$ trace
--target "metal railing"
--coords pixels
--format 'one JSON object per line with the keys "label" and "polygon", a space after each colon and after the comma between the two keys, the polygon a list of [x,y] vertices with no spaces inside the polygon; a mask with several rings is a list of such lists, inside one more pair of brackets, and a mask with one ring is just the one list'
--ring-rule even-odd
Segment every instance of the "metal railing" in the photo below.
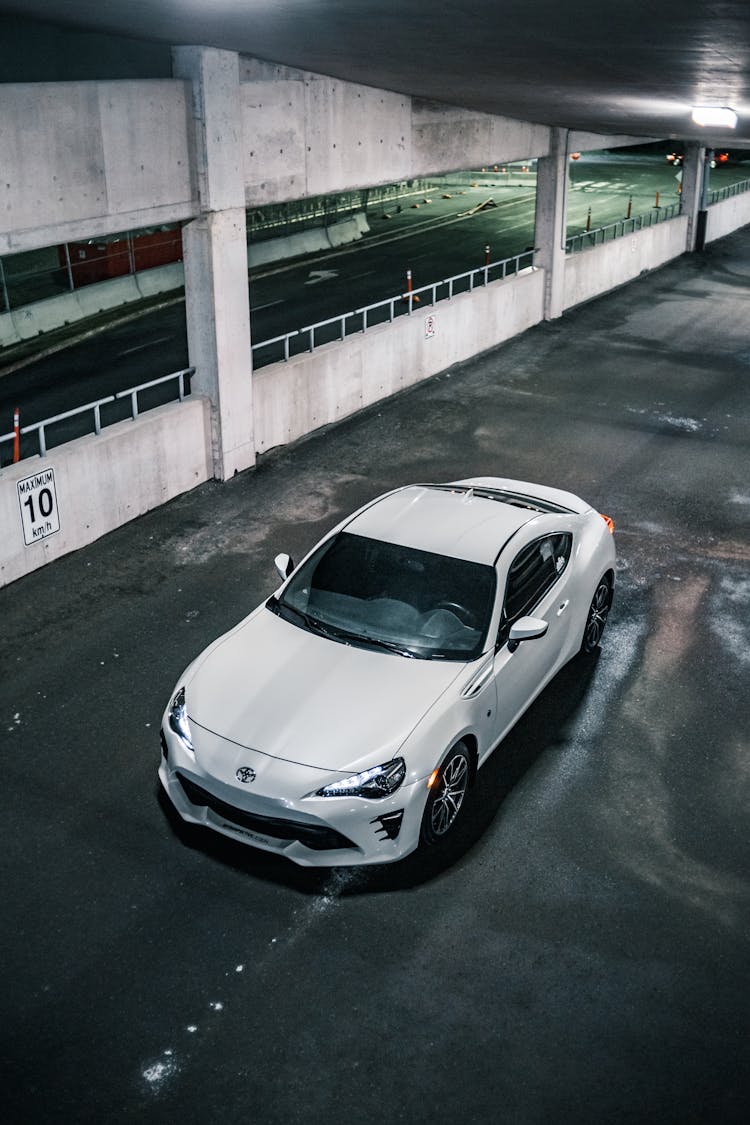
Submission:
{"label": "metal railing", "polygon": [[280,360],[288,361],[291,357],[304,351],[313,352],[315,348],[334,341],[342,341],[349,335],[365,332],[378,324],[393,322],[399,315],[411,315],[417,306],[432,307],[442,300],[449,300],[460,293],[473,291],[476,287],[517,274],[533,265],[534,250],[527,250],[521,254],[499,261],[489,263],[458,275],[429,284],[335,316],[252,345],[253,365],[257,368]]}
{"label": "metal railing", "polygon": [[750,189],[750,178],[719,189],[709,191],[708,196],[708,205],[717,203],[746,192]]}
{"label": "metal railing", "polygon": [[620,220],[614,223],[575,235],[566,238],[566,252],[573,253],[596,246],[672,219],[681,213],[681,201],[663,207],[653,208],[648,212]]}
{"label": "metal railing", "polygon": [[[178,401],[182,401],[190,391],[185,382],[194,374],[195,368],[190,367],[101,398],[97,400],[20,428],[20,437],[36,432],[38,445],[38,455],[44,457],[47,453],[47,427],[93,411],[93,419],[94,433],[99,435],[104,426],[113,424],[124,419],[117,417],[102,423],[102,407],[130,398],[130,419],[135,420],[142,411],[139,401],[139,394],[173,380],[177,380]],[[16,434],[13,431],[0,435],[0,444],[14,440]],[[21,455],[22,460],[35,454],[27,452]],[[146,410],[155,408],[149,405]]]}

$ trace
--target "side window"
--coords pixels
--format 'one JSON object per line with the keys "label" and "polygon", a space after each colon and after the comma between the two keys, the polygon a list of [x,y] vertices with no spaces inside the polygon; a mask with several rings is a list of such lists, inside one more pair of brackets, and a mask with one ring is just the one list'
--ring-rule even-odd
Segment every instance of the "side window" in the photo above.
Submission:
{"label": "side window", "polygon": [[509,571],[498,642],[504,644],[513,621],[530,614],[536,605],[566,568],[572,548],[572,535],[568,532],[546,536],[530,544],[521,551],[513,562]]}

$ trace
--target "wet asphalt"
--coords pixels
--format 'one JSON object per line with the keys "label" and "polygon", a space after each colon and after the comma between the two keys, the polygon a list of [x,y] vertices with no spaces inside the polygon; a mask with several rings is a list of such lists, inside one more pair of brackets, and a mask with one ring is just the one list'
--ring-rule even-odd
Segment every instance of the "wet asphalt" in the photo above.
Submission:
{"label": "wet asphalt", "polygon": [[[750,1085],[750,692],[750,429],[750,227],[723,240],[295,446],[272,455],[226,485],[210,483],[0,592],[0,739],[3,765],[1,1103],[8,1123],[67,1122],[294,1122],[731,1123],[747,1120]],[[157,795],[159,718],[178,674],[195,654],[275,588],[272,557],[282,549],[297,557],[349,510],[392,486],[493,473],[554,484],[580,494],[614,518],[619,559],[615,605],[600,653],[572,661],[546,690],[479,775],[465,831],[451,850],[381,869],[313,872],[174,823]]]}

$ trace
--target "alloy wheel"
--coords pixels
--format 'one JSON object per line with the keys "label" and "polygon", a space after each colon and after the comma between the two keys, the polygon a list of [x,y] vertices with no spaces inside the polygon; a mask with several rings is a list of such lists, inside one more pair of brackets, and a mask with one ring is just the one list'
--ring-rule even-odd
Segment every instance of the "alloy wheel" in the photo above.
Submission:
{"label": "alloy wheel", "polygon": [[607,621],[611,603],[611,590],[609,580],[603,577],[596,590],[588,614],[582,648],[587,652],[592,652],[600,643]]}
{"label": "alloy wheel", "polygon": [[465,752],[462,747],[449,760],[441,770],[437,783],[437,787],[430,809],[430,822],[433,836],[437,838],[445,836],[456,819],[466,794],[469,778],[469,764]]}

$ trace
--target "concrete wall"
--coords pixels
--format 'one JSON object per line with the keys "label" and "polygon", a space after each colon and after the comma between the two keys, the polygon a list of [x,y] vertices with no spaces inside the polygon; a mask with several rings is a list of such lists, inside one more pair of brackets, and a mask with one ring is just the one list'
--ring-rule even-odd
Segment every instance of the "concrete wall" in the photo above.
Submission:
{"label": "concrete wall", "polygon": [[177,221],[196,213],[197,189],[192,156],[191,99],[189,85],[176,79],[77,83],[0,84],[0,255],[115,231]]}
{"label": "concrete wall", "polygon": [[[544,285],[543,271],[530,271],[514,278],[496,282],[432,307],[417,305],[413,314],[328,345],[283,363],[266,366],[254,374],[254,400],[256,445],[259,452],[287,443],[420,381],[524,331],[541,319]],[[426,333],[426,320],[432,316],[435,334],[429,338]]]}
{"label": "concrete wall", "polygon": [[[209,401],[194,395],[183,403],[169,405],[106,429],[101,436],[81,438],[51,451],[44,459],[33,458],[0,471],[0,586],[87,543],[173,497],[213,477]],[[536,269],[432,306],[419,305],[412,314],[294,358],[262,369],[253,375],[255,447],[259,453],[286,444],[517,335],[543,319],[545,270]],[[565,305],[566,309],[618,286],[684,252],[687,218],[682,217],[566,258],[565,265]],[[16,482],[49,466],[54,469],[61,529],[46,539],[25,547]],[[710,209],[722,222],[741,223],[741,204],[750,202],[747,194]],[[434,335],[427,334],[427,318],[432,316]]]}
{"label": "concrete wall", "polygon": [[587,250],[568,255],[565,264],[564,308],[570,308],[637,278],[641,272],[654,269],[685,252],[687,232],[687,216],[682,216]]}
{"label": "concrete wall", "polygon": [[546,155],[549,133],[546,127],[428,102],[242,56],[240,63],[246,202],[248,207],[420,177],[483,164]]}
{"label": "concrete wall", "polygon": [[750,192],[746,192],[712,205],[708,209],[706,236],[706,242],[713,241],[726,235],[750,223]]}
{"label": "concrete wall", "polygon": [[[194,106],[189,82],[181,80],[158,80],[0,85],[0,256],[80,238],[193,218],[200,213]],[[547,151],[547,127],[447,107],[242,57],[240,61],[242,138],[241,149],[247,207],[413,178],[486,162],[542,155]]]}
{"label": "concrete wall", "polygon": [[[80,438],[50,451],[44,458],[31,458],[0,470],[0,587],[63,555],[81,547],[134,518],[209,479],[212,475],[209,426],[209,404],[203,397],[191,397],[183,402],[166,405],[144,414],[136,420],[119,423],[103,430],[101,435]],[[29,546],[25,546],[17,482],[51,467],[54,474],[60,530]]]}

